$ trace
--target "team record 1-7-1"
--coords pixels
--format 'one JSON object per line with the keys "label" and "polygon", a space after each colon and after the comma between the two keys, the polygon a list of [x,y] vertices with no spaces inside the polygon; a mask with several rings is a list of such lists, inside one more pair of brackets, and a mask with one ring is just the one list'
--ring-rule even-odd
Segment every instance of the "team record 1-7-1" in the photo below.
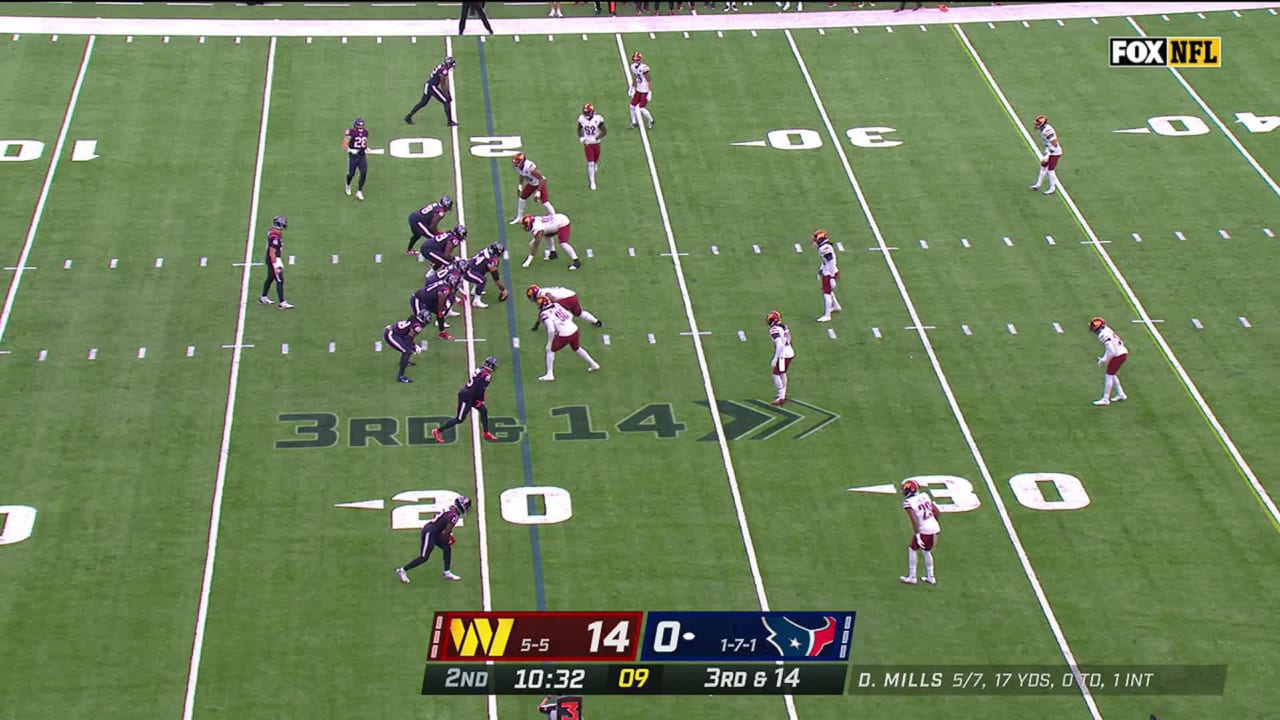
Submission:
{"label": "team record 1-7-1", "polygon": [[423,694],[527,694],[550,693],[624,694],[840,694],[844,691],[855,617],[852,611],[750,612],[494,612],[438,611],[433,620],[422,689]]}

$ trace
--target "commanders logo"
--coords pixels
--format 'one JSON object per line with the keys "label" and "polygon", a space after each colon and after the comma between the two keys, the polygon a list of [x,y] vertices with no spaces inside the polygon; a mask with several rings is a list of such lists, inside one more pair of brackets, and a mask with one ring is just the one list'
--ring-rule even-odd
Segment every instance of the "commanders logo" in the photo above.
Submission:
{"label": "commanders logo", "polygon": [[1220,37],[1110,37],[1109,42],[1109,66],[1116,67],[1221,67],[1222,42]]}

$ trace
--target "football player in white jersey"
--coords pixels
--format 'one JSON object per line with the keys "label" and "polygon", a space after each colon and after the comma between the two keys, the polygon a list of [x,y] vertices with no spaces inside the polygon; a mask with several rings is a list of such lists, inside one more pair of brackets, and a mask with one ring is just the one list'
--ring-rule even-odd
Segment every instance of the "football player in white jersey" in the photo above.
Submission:
{"label": "football player in white jersey", "polygon": [[627,93],[630,98],[630,129],[638,128],[639,119],[643,116],[646,120],[648,128],[652,128],[654,123],[653,117],[647,108],[647,104],[652,98],[651,75],[649,66],[644,62],[641,52],[635,52],[632,57],[632,61],[629,67],[630,81],[628,86]]}
{"label": "football player in white jersey", "polygon": [[564,213],[536,217],[526,214],[522,219],[524,228],[531,233],[532,237],[529,244],[530,250],[529,254],[522,263],[522,268],[528,268],[533,262],[534,254],[543,238],[547,237],[547,247],[544,251],[544,260],[555,260],[558,256],[555,248],[558,244],[571,259],[570,270],[580,269],[581,263],[575,249],[569,243],[571,231],[570,220]]}
{"label": "football player in white jersey", "polygon": [[530,160],[521,152],[513,156],[512,163],[518,175],[517,196],[517,212],[510,225],[520,224],[528,198],[533,197],[543,204],[548,214],[552,214],[556,212],[549,200],[547,179],[540,171],[534,162]]}
{"label": "football player in white jersey", "polygon": [[[560,286],[541,287],[535,284],[527,287],[525,295],[531,302],[538,303],[540,297],[545,297],[569,311],[576,318],[584,318],[598,328],[603,327],[604,323],[593,314],[583,309],[576,292],[568,288]],[[537,331],[540,320],[533,326],[532,330]]]}
{"label": "football player in white jersey", "polygon": [[835,296],[834,291],[839,275],[836,256],[836,251],[825,229],[813,232],[812,241],[821,259],[818,274],[820,279],[824,303],[824,313],[817,318],[817,322],[830,322],[832,312],[839,312],[843,309]]}
{"label": "football player in white jersey", "polygon": [[604,116],[596,113],[593,105],[589,103],[584,105],[582,112],[577,119],[577,132],[579,141],[583,146],[587,164],[587,172],[590,190],[596,190],[596,171],[600,156],[600,143],[607,133]]}
{"label": "football player in white jersey", "polygon": [[776,397],[772,404],[778,406],[782,405],[786,402],[787,384],[787,372],[795,356],[794,350],[791,344],[791,334],[788,327],[783,323],[780,313],[776,311],[770,311],[766,316],[766,323],[769,328],[769,334],[774,344],[774,353],[771,363],[771,370],[777,393]]}
{"label": "football player in white jersey", "polygon": [[908,479],[903,482],[902,489],[904,499],[903,508],[910,518],[913,526],[913,536],[909,545],[908,566],[908,574],[899,578],[902,583],[913,585],[917,583],[917,550],[923,555],[925,568],[924,583],[935,585],[934,564],[932,553],[940,527],[937,517],[939,512],[937,505],[931,499],[927,492],[921,492],[919,485],[916,481]]}
{"label": "football player in white jersey", "polygon": [[546,328],[548,339],[546,347],[546,374],[538,378],[541,382],[554,382],[554,365],[555,353],[567,346],[573,349],[576,354],[588,363],[588,372],[596,372],[601,367],[585,349],[580,346],[580,332],[570,312],[547,297],[538,297],[539,318]]}
{"label": "football player in white jersey", "polygon": [[[1093,317],[1089,325],[1090,331],[1096,335],[1098,340],[1104,347],[1104,355],[1098,358],[1098,364],[1106,366],[1104,381],[1104,392],[1102,398],[1092,404],[1104,407],[1114,401],[1119,402],[1127,399],[1117,374],[1127,358],[1127,349],[1123,341],[1116,332],[1106,325],[1105,319],[1099,317]],[[1116,394],[1112,395],[1113,388]]]}
{"label": "football player in white jersey", "polygon": [[1049,124],[1046,116],[1040,115],[1034,119],[1034,127],[1040,131],[1044,144],[1044,151],[1041,158],[1039,174],[1036,182],[1029,187],[1034,190],[1038,190],[1043,182],[1048,178],[1048,187],[1043,193],[1047,195],[1056,192],[1057,186],[1056,168],[1062,155],[1062,149],[1055,129]]}

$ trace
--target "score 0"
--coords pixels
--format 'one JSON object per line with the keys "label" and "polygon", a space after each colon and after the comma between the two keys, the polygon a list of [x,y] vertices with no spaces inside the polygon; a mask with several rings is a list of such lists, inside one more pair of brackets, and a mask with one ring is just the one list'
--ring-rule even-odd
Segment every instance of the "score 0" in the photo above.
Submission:
{"label": "score 0", "polygon": [[662,620],[655,625],[652,651],[656,653],[676,653],[680,639],[693,640],[695,636],[692,632],[681,633],[681,623],[677,620]]}

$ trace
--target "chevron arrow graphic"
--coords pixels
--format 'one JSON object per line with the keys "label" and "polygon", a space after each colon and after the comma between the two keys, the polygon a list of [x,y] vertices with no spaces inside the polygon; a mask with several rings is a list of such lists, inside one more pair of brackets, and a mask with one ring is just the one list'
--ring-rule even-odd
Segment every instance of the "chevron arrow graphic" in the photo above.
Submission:
{"label": "chevron arrow graphic", "polygon": [[841,416],[830,411],[808,403],[789,398],[787,402],[807,408],[825,416],[814,425],[794,436],[794,439],[802,439],[815,433],[837,420]]}
{"label": "chevron arrow graphic", "polygon": [[[758,412],[750,407],[733,401],[725,400],[717,400],[717,406],[724,420],[723,427],[726,440],[730,441],[735,440],[751,432],[773,420],[772,416]],[[716,432],[714,430],[699,438],[699,441],[717,441]],[[695,401],[696,404],[709,408],[708,401]]]}
{"label": "chevron arrow graphic", "polygon": [[381,499],[372,499],[372,500],[348,502],[335,504],[334,508],[364,509],[383,510],[385,502]]}
{"label": "chevron arrow graphic", "polygon": [[755,440],[763,440],[772,436],[802,420],[803,416],[789,411],[779,406],[774,406],[767,402],[756,399],[751,399],[746,401],[768,412],[779,415],[781,419],[777,422],[763,429],[751,437]]}

